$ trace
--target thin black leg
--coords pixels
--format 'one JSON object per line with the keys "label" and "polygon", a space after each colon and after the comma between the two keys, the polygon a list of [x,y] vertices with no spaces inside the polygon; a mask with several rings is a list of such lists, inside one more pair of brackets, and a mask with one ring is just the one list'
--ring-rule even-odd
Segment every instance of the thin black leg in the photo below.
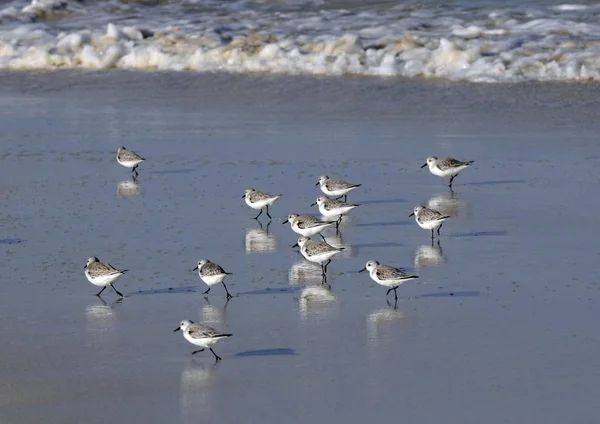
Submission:
{"label": "thin black leg", "polygon": [[433,241],[434,237],[434,231],[432,228],[431,233],[431,238]]}
{"label": "thin black leg", "polygon": [[330,259],[325,263],[324,268],[324,272],[328,271],[327,270],[327,266],[331,263],[331,259]]}
{"label": "thin black leg", "polygon": [[393,288],[394,292],[394,296],[396,302],[398,300],[397,293],[397,287],[395,287]]}
{"label": "thin black leg", "polygon": [[347,203],[347,195],[344,195],[344,202]]}
{"label": "thin black leg", "polygon": [[110,285],[117,294],[122,298],[124,297],[122,293],[117,290],[111,283]]}
{"label": "thin black leg", "polygon": [[215,357],[216,362],[220,361],[222,358],[217,355],[213,350],[212,348],[209,348],[211,352],[212,352]]}
{"label": "thin black leg", "polygon": [[209,293],[211,288],[209,286],[208,289],[204,292],[201,294],[208,294]]}
{"label": "thin black leg", "polygon": [[443,224],[444,223],[440,224],[440,225],[437,230],[437,234],[438,236],[440,235],[440,231]]}
{"label": "thin black leg", "polygon": [[224,282],[222,283],[226,291],[226,296],[227,300],[231,299],[233,296],[229,293],[227,288]]}
{"label": "thin black leg", "polygon": [[262,214],[262,210],[261,208],[259,214],[255,217],[254,218],[254,219],[258,219],[258,217]]}
{"label": "thin black leg", "polygon": [[100,297],[101,293],[106,289],[106,286],[104,287],[96,294],[95,295],[99,297]]}
{"label": "thin black leg", "polygon": [[193,355],[197,353],[202,352],[206,349],[202,349],[194,351],[190,354]]}
{"label": "thin black leg", "polygon": [[325,243],[326,241],[326,240],[324,236],[320,233],[319,234],[320,236]]}
{"label": "thin black leg", "polygon": [[340,216],[336,222],[336,229],[338,229],[340,224],[341,224],[342,219],[342,215],[340,215]]}
{"label": "thin black leg", "polygon": [[267,205],[266,208],[266,213],[269,218],[272,219],[272,218],[269,213],[269,205]]}
{"label": "thin black leg", "polygon": [[449,187],[452,187],[453,181],[456,176],[457,175],[452,175],[454,176],[451,176],[449,184]]}
{"label": "thin black leg", "polygon": [[394,288],[391,288],[386,292],[386,296],[389,295],[389,294],[393,289]]}

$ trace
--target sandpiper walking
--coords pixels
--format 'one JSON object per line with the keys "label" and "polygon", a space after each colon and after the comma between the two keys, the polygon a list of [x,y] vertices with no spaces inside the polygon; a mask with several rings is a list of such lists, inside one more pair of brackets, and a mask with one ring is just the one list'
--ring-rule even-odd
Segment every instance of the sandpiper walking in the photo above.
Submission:
{"label": "sandpiper walking", "polygon": [[293,231],[303,236],[308,237],[319,234],[324,242],[325,240],[322,234],[322,231],[336,223],[336,221],[323,221],[315,217],[307,215],[290,214],[287,220],[283,221],[284,224],[289,222]]}
{"label": "sandpiper walking", "polygon": [[396,290],[402,284],[408,281],[419,278],[418,276],[410,274],[398,268],[387,265],[383,265],[376,261],[368,261],[363,269],[358,272],[368,271],[370,276],[376,283],[389,288],[386,293],[386,297],[393,289],[396,302],[398,298]]}
{"label": "sandpiper walking", "polygon": [[89,282],[94,285],[103,288],[95,295],[99,297],[108,285],[123,299],[123,294],[116,289],[113,284],[116,280],[124,274],[128,270],[119,270],[107,263],[100,262],[98,258],[94,256],[88,258],[84,273]]}
{"label": "sandpiper walking", "polygon": [[226,292],[226,296],[228,300],[232,298],[224,282],[225,277],[233,274],[223,270],[223,268],[217,264],[213,263],[207,259],[202,259],[197,262],[197,266],[191,271],[198,271],[199,276],[203,282],[204,282],[208,285],[208,289],[202,294],[207,294],[210,292],[211,286],[217,284],[222,283],[224,287]]}
{"label": "sandpiper walking", "polygon": [[300,251],[304,258],[311,262],[320,264],[322,271],[323,281],[326,281],[326,275],[327,267],[331,261],[331,258],[340,252],[344,248],[337,248],[328,244],[328,243],[320,241],[314,241],[307,237],[302,236],[298,239],[297,243],[292,247],[300,247]]}
{"label": "sandpiper walking", "polygon": [[189,320],[183,320],[180,324],[174,331],[175,332],[181,330],[185,339],[193,345],[201,347],[201,349],[191,352],[192,355],[203,351],[208,348],[214,355],[216,362],[220,361],[222,358],[215,353],[211,346],[221,340],[233,336],[230,334],[222,333],[209,326],[195,323]]}
{"label": "sandpiper walking", "polygon": [[141,162],[145,161],[145,159],[134,152],[126,149],[125,147],[120,147],[117,152],[117,159],[118,163],[125,167],[132,169],[132,173],[136,178],[138,175],[137,168]]}
{"label": "sandpiper walking", "polygon": [[356,188],[361,186],[361,184],[352,184],[345,181],[332,179],[325,175],[320,177],[316,185],[320,187],[321,191],[328,196],[337,197],[335,198],[339,199],[344,196],[344,202],[348,201],[347,200],[347,194]]}
{"label": "sandpiper walking", "polygon": [[273,195],[265,192],[259,191],[250,188],[245,190],[245,193],[242,197],[244,198],[247,205],[255,210],[260,209],[259,214],[253,219],[257,219],[262,213],[264,208],[266,207],[266,213],[269,218],[272,219],[269,213],[269,206],[273,205],[282,195]]}

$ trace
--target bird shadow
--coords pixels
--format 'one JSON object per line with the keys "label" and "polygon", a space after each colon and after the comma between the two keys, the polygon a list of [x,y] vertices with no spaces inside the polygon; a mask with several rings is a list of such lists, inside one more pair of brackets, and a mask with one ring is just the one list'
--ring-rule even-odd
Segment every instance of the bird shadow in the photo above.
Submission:
{"label": "bird shadow", "polygon": [[441,292],[424,294],[416,297],[417,298],[435,298],[458,297],[479,297],[480,293],[477,291],[461,291],[457,292]]}
{"label": "bird shadow", "polygon": [[152,171],[149,173],[154,174],[188,174],[197,170],[192,168],[188,168],[186,169],[182,169],[166,170]]}
{"label": "bird shadow", "polygon": [[295,293],[301,290],[299,289],[301,288],[290,287],[288,288],[269,288],[250,291],[238,293],[238,295],[255,295],[276,294],[280,294]]}
{"label": "bird shadow", "polygon": [[23,240],[18,238],[9,238],[5,239],[0,239],[0,244],[4,244],[11,245],[23,243]]}
{"label": "bird shadow", "polygon": [[380,227],[395,226],[399,226],[412,225],[411,221],[391,221],[389,222],[375,222],[367,223],[355,224],[355,226],[360,227]]}
{"label": "bird shadow", "polygon": [[179,294],[188,293],[203,292],[206,290],[199,286],[186,286],[184,287],[171,287],[163,289],[159,289],[143,290],[131,293],[127,295],[127,297],[141,295],[148,295],[171,294]]}
{"label": "bird shadow", "polygon": [[267,356],[287,356],[296,355],[296,350],[289,348],[276,348],[272,349],[266,349],[254,350],[239,352],[234,355],[237,357],[244,357]]}
{"label": "bird shadow", "polygon": [[459,184],[464,186],[481,185],[492,185],[513,184],[522,184],[527,182],[524,180],[492,180],[490,181],[469,182],[461,184]]}
{"label": "bird shadow", "polygon": [[482,231],[476,232],[462,233],[449,235],[448,237],[457,238],[469,237],[492,236],[504,236],[509,235],[507,231],[500,230],[498,231]]}
{"label": "bird shadow", "polygon": [[386,204],[401,203],[405,203],[408,201],[405,199],[378,199],[374,200],[369,200],[359,201],[356,203],[365,204]]}
{"label": "bird shadow", "polygon": [[369,248],[388,247],[400,247],[404,246],[403,244],[394,242],[381,242],[377,243],[366,243],[353,245],[354,248]]}

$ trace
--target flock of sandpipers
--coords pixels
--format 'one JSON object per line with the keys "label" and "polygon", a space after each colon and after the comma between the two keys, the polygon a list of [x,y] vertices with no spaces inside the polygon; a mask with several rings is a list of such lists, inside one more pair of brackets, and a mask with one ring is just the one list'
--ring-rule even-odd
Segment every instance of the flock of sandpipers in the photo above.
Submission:
{"label": "flock of sandpipers", "polygon": [[[299,247],[301,255],[307,260],[321,265],[323,284],[327,278],[327,267],[333,257],[343,249],[328,244],[321,233],[326,229],[334,225],[338,228],[343,217],[359,205],[347,203],[347,195],[361,185],[321,176],[316,184],[326,196],[320,196],[312,206],[317,205],[323,219],[308,215],[290,214],[284,222],[290,224],[292,230],[301,236],[294,247]],[[186,340],[202,348],[191,353],[195,354],[209,348],[218,362],[221,358],[212,350],[211,345],[232,335],[220,332],[206,325],[198,324],[184,319],[174,331],[181,330]],[[386,297],[392,290],[397,301],[397,289],[401,284],[419,277],[401,269],[369,260],[361,271],[368,271],[371,278],[377,283],[388,288]],[[112,284],[128,270],[119,270],[107,263],[100,262],[96,256],[88,257],[85,274],[89,282],[103,288],[95,295],[99,296],[109,285],[121,298],[125,297]],[[461,171],[471,165],[473,161],[464,162],[451,158],[439,158],[431,156],[421,168],[428,167],[432,174],[442,177],[450,177],[449,186],[452,187],[453,180]],[[205,258],[197,262],[196,269],[200,278],[209,288],[202,294],[207,294],[213,285],[222,284],[225,289],[228,301],[232,296],[227,289],[224,281],[228,274],[221,266]],[[410,216],[414,216],[416,222],[421,228],[430,230],[432,239],[439,234],[444,221],[449,217],[435,210],[419,205]],[[259,212],[255,219],[259,218],[264,211],[270,219],[269,209],[281,196],[251,189],[246,189],[243,197],[247,205]],[[134,152],[120,146],[117,152],[118,163],[131,169],[133,178],[137,178],[138,174],[137,168],[145,159]],[[322,241],[310,240],[313,235],[321,235]]]}

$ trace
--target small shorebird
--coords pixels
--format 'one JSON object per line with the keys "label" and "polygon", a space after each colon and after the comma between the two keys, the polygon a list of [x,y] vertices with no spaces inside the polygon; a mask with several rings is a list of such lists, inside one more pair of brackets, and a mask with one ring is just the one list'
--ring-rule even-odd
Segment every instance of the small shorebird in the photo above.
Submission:
{"label": "small shorebird", "polygon": [[245,201],[248,206],[254,209],[260,209],[259,214],[253,219],[257,219],[262,213],[264,208],[266,207],[266,213],[269,218],[272,219],[269,213],[269,206],[273,205],[282,195],[273,195],[265,192],[259,191],[250,188],[245,190],[245,194],[241,197],[245,198]]}
{"label": "small shorebird", "polygon": [[320,177],[318,182],[314,185],[320,186],[321,191],[328,196],[337,197],[335,198],[339,199],[344,196],[344,202],[348,201],[347,200],[347,194],[351,191],[362,185],[360,184],[352,184],[341,180],[337,180],[329,178],[329,177],[325,175]]}
{"label": "small shorebird", "polygon": [[434,156],[427,157],[426,163],[421,166],[421,168],[428,166],[431,173],[437,176],[444,178],[450,176],[449,187],[452,187],[453,180],[460,172],[475,162],[473,161],[468,161],[464,162],[450,157],[438,158]]}
{"label": "small shorebird", "polygon": [[337,223],[334,221],[323,221],[315,217],[307,215],[290,214],[287,220],[283,221],[284,224],[289,222],[293,231],[303,236],[308,237],[319,234],[324,242],[325,240],[321,232],[325,229]]}
{"label": "small shorebird", "polygon": [[322,275],[326,280],[326,275],[327,267],[331,261],[332,257],[340,252],[344,248],[337,248],[328,244],[328,243],[320,241],[314,241],[307,237],[301,236],[293,247],[300,247],[300,251],[304,258],[311,262],[321,264]]}
{"label": "small shorebird", "polygon": [[437,235],[440,236],[440,230],[445,220],[451,216],[443,215],[438,211],[426,207],[421,205],[415,207],[413,213],[410,214],[409,217],[414,216],[417,223],[420,227],[424,229],[431,230],[431,234],[432,240],[434,237],[434,230],[438,229],[437,230]]}
{"label": "small shorebird", "polygon": [[125,167],[132,169],[132,173],[135,177],[138,175],[137,166],[142,162],[146,160],[134,152],[126,149],[125,147],[120,147],[117,152],[117,159],[118,163]]}
{"label": "small shorebird", "polygon": [[350,204],[334,199],[329,198],[325,196],[319,196],[314,203],[309,206],[318,205],[319,210],[322,215],[327,218],[338,217],[336,224],[337,229],[342,220],[342,216],[348,213],[360,204]]}
{"label": "small shorebird", "polygon": [[116,289],[113,284],[116,280],[124,274],[128,270],[118,270],[109,264],[100,262],[98,258],[94,256],[88,258],[85,268],[85,275],[89,282],[94,285],[103,288],[95,295],[99,297],[108,285],[123,299],[123,294]]}
{"label": "small shorebird", "polygon": [[393,290],[394,292],[395,300],[397,300],[397,287],[408,281],[419,278],[418,276],[409,274],[401,269],[386,265],[383,265],[376,261],[368,261],[363,269],[358,272],[368,271],[370,276],[376,283],[389,288],[386,294],[386,296]]}
{"label": "small shorebird", "polygon": [[222,333],[209,326],[195,323],[189,320],[183,320],[180,324],[174,331],[175,332],[181,330],[185,339],[192,344],[203,348],[190,353],[193,355],[203,351],[208,348],[214,355],[216,362],[220,361],[222,358],[218,356],[210,346],[225,338],[231,337],[231,334]]}
{"label": "small shorebird", "polygon": [[212,285],[222,283],[226,291],[226,296],[228,300],[232,298],[224,282],[225,276],[233,274],[224,271],[222,267],[206,259],[202,259],[197,262],[197,266],[191,271],[198,271],[199,276],[203,282],[204,282],[208,285],[208,289],[202,294],[208,294],[210,290]]}

